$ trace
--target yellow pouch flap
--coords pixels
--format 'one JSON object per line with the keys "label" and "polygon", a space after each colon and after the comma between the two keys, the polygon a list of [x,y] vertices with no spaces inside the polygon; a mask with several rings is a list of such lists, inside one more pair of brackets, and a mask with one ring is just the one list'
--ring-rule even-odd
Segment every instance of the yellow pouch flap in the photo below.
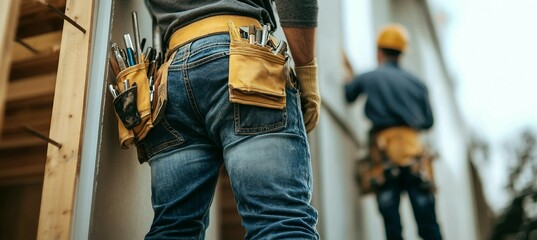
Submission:
{"label": "yellow pouch flap", "polygon": [[283,109],[286,104],[286,96],[287,70],[286,57],[280,54],[273,54],[269,46],[262,47],[255,44],[249,44],[246,39],[241,38],[238,28],[230,21],[228,24],[231,42],[230,43],[229,78],[229,94],[231,102],[236,103],[270,108]]}

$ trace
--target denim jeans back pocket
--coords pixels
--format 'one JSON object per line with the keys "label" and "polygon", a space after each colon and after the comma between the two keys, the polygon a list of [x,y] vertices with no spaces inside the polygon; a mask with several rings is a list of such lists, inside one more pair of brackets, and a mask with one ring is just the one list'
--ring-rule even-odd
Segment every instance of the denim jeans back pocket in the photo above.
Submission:
{"label": "denim jeans back pocket", "polygon": [[282,109],[277,109],[254,106],[241,104],[234,104],[234,117],[235,133],[241,135],[252,135],[260,133],[273,132],[283,129],[287,126],[287,119],[288,117],[286,108]]}
{"label": "denim jeans back pocket", "polygon": [[170,125],[170,124],[165,117],[148,133],[147,137],[138,144],[138,147],[142,147],[145,151],[146,157],[150,159],[157,154],[163,152],[171,150],[177,147],[185,142],[185,140],[181,134]]}

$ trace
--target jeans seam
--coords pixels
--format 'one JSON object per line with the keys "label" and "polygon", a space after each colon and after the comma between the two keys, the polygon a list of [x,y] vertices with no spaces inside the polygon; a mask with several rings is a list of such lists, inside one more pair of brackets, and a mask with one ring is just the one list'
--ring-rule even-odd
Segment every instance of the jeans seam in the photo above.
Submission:
{"label": "jeans seam", "polygon": [[163,119],[160,124],[171,134],[176,138],[172,140],[166,141],[153,147],[151,146],[145,147],[146,151],[147,157],[150,158],[163,151],[172,147],[174,147],[180,145],[185,142],[184,138],[174,129],[170,126],[166,119]]}
{"label": "jeans seam", "polygon": [[196,53],[201,52],[212,47],[225,46],[229,47],[229,42],[216,42],[214,43],[210,43],[212,44],[205,45],[199,48],[197,48],[191,52],[191,55],[198,54]]}
{"label": "jeans seam", "polygon": [[[177,56],[180,56],[180,58],[176,59],[173,59],[171,63],[170,64],[169,68],[170,68],[175,65],[176,65],[181,62],[184,62],[185,60],[188,56],[189,51],[191,43],[188,44],[182,47],[177,50],[176,57],[177,58]],[[186,48],[186,52],[184,53],[179,52],[184,48],[185,50]]]}
{"label": "jeans seam", "polygon": [[187,67],[188,63],[188,59],[190,55],[190,49],[187,49],[185,60],[183,64],[182,63],[183,68],[182,72],[183,72],[183,81],[186,93],[190,103],[192,110],[193,110],[198,121],[203,122],[202,117],[196,102],[190,81],[188,75],[188,69]]}

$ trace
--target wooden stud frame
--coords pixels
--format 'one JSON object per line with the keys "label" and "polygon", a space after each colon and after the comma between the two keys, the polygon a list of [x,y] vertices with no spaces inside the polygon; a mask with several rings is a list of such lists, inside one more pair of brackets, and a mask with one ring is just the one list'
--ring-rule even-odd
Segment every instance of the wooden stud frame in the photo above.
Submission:
{"label": "wooden stud frame", "polygon": [[86,95],[90,69],[91,45],[93,30],[93,20],[95,0],[80,1],[76,0],[67,0],[65,14],[87,30],[85,34],[68,22],[64,22],[59,63],[56,81],[54,100],[49,137],[62,144],[61,149],[49,143],[48,147],[44,178],[38,233],[38,239],[70,239],[73,233],[74,211],[80,164],[81,157]]}
{"label": "wooden stud frame", "polygon": [[9,81],[9,71],[11,64],[11,53],[13,44],[15,37],[16,28],[18,21],[18,17],[20,5],[20,0],[11,0],[7,1],[0,1],[0,55],[2,58],[0,61],[0,140],[4,123],[4,117],[6,101],[7,89]]}

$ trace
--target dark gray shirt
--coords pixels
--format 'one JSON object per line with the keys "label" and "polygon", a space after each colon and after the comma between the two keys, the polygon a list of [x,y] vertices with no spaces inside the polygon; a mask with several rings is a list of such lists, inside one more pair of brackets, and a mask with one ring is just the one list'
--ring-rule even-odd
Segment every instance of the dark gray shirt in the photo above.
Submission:
{"label": "dark gray shirt", "polygon": [[365,109],[366,116],[373,122],[373,130],[378,130],[394,126],[409,126],[418,129],[429,129],[433,124],[433,117],[428,97],[428,91],[426,86],[413,75],[401,69],[396,62],[388,62],[375,70],[358,76],[351,82],[345,86],[345,94],[348,102],[352,102],[361,94],[367,94],[367,99]]}
{"label": "dark gray shirt", "polygon": [[[219,15],[237,15],[251,17],[259,20],[261,24],[272,24],[272,30],[276,30],[276,24],[272,2],[273,0],[179,0],[175,1],[169,0],[145,0],[150,12],[153,16],[157,26],[161,29],[164,34],[164,43],[167,43],[168,39],[175,30],[188,24],[207,17]],[[317,24],[318,4],[317,0],[274,0],[277,8],[281,26],[286,27],[315,27]]]}

